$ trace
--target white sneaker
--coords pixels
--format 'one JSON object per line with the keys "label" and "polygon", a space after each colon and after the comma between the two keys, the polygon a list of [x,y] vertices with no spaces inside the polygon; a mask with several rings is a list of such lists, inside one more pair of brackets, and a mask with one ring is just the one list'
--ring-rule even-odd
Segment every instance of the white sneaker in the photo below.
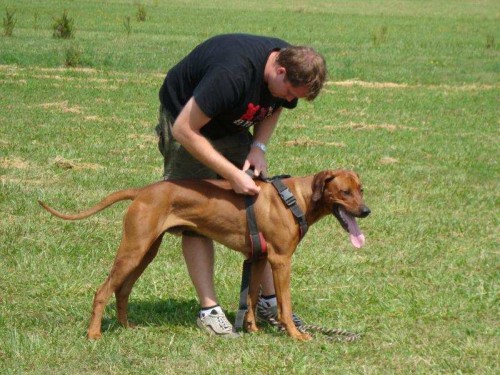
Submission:
{"label": "white sneaker", "polygon": [[203,317],[199,316],[197,319],[197,326],[206,331],[210,334],[226,338],[236,338],[240,337],[240,333],[234,332],[233,327],[226,317],[223,312],[218,312],[214,309],[208,314]]}

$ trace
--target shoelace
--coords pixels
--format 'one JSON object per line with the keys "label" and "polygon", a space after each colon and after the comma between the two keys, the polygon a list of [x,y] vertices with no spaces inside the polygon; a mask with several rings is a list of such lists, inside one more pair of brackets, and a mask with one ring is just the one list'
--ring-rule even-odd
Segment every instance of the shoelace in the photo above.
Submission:
{"label": "shoelace", "polygon": [[227,331],[231,330],[231,326],[229,322],[225,316],[226,315],[220,314],[216,316],[216,317],[219,323],[223,328],[226,332]]}

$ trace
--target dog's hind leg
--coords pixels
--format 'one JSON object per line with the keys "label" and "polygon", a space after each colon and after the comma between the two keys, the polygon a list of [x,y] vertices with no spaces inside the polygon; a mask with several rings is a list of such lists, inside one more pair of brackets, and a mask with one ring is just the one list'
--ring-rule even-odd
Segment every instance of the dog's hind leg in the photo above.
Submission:
{"label": "dog's hind leg", "polygon": [[153,261],[157,254],[163,238],[163,234],[158,237],[144,256],[139,264],[122,284],[115,292],[117,307],[117,318],[120,324],[126,327],[133,327],[133,324],[128,322],[127,313],[128,301],[133,287],[135,283],[142,274],[149,264]]}
{"label": "dog's hind leg", "polygon": [[107,279],[96,292],[93,303],[93,310],[87,333],[89,339],[99,339],[101,336],[101,323],[104,310],[112,294],[116,292],[132,275],[139,266],[150,249],[154,240],[143,239],[134,241],[125,241],[125,234],[115,259],[113,266]]}

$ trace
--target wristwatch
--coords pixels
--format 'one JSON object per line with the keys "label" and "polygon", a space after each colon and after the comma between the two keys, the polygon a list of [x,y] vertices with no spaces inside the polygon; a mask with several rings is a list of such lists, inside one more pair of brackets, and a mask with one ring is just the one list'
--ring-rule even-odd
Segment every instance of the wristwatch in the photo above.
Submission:
{"label": "wristwatch", "polygon": [[264,153],[266,153],[267,149],[266,145],[260,142],[254,141],[251,146],[253,146],[258,148]]}

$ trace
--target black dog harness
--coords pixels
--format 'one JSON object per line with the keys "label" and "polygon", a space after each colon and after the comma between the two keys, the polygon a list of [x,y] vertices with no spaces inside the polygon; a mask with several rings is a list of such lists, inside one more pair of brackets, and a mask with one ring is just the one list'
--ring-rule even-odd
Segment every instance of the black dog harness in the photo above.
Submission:
{"label": "black dog harness", "polygon": [[[247,220],[251,245],[251,252],[249,257],[243,262],[242,279],[241,284],[239,306],[235,321],[235,330],[242,330],[244,317],[248,309],[247,299],[251,276],[251,268],[252,262],[263,259],[267,257],[267,243],[262,233],[258,229],[254,209],[255,198],[251,196],[246,196],[245,199]],[[262,180],[271,183],[278,192],[285,205],[290,209],[300,225],[300,240],[304,237],[308,230],[308,226],[304,214],[298,205],[294,196],[287,186],[281,180],[290,176],[286,175],[282,175]]]}
{"label": "black dog harness", "polygon": [[[300,240],[306,235],[308,229],[308,225],[305,218],[305,215],[299,207],[295,198],[291,191],[288,188],[282,181],[283,176],[277,176],[272,178],[268,179],[276,189],[286,206],[290,209],[297,220],[299,224],[300,228]],[[289,175],[285,177],[290,177]]]}

